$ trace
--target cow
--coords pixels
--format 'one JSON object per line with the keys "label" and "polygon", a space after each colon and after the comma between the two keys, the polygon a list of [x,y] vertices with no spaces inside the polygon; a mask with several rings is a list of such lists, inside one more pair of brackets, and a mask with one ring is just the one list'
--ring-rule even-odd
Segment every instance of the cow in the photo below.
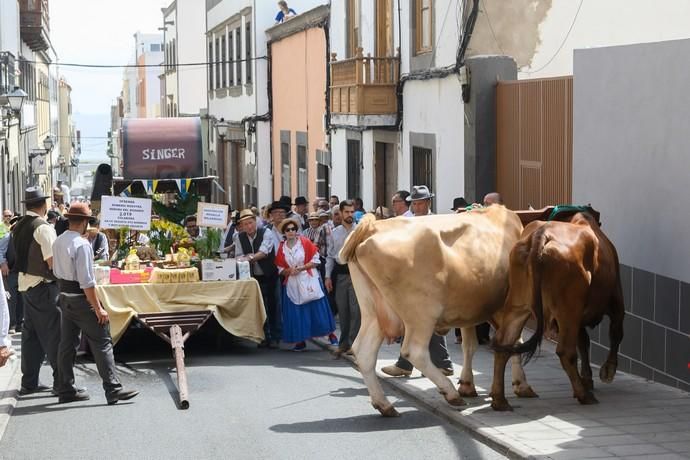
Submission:
{"label": "cow", "polygon": [[[499,326],[495,334],[493,346],[495,352],[494,375],[491,392],[493,409],[500,411],[512,410],[504,395],[504,370],[509,356],[514,353],[526,353],[526,362],[540,344],[545,328],[556,333],[558,342],[556,352],[571,383],[575,397],[582,404],[594,404],[598,402],[593,393],[593,383],[589,357],[590,339],[585,327],[593,328],[600,323],[604,315],[610,316],[610,351],[606,361],[600,370],[600,379],[606,383],[612,382],[617,368],[617,354],[623,335],[624,302],[621,285],[617,250],[602,231],[598,223],[589,213],[580,212],[569,217],[567,222],[553,221],[549,222],[535,221],[526,226],[520,239],[510,254],[509,290],[505,307],[496,315]],[[524,344],[514,345],[530,315],[536,317],[536,332]],[[578,351],[581,359],[580,374],[577,368]]]}
{"label": "cow", "polygon": [[[522,223],[515,213],[500,204],[459,214],[422,216],[411,219],[400,218],[376,221],[373,215],[367,215],[347,239],[340,253],[340,259],[348,264],[361,312],[361,327],[352,348],[359,368],[369,392],[372,405],[384,416],[399,415],[384,394],[375,372],[378,351],[385,337],[389,342],[404,335],[400,354],[433,381],[450,405],[464,405],[463,396],[476,396],[471,367],[471,358],[478,345],[473,326],[488,320],[504,303],[508,288],[508,262],[511,249],[518,240],[522,230]],[[462,328],[464,365],[458,390],[431,362],[428,350],[429,342],[434,331],[445,335],[453,326]],[[513,366],[514,390],[519,396],[534,397],[517,358]]]}

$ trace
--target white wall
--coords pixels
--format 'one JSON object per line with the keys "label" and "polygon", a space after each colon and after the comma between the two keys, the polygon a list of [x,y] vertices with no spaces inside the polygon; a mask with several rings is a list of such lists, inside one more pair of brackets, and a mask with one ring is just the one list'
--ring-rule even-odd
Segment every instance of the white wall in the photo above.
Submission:
{"label": "white wall", "polygon": [[341,200],[348,198],[347,187],[347,130],[343,129],[337,129],[331,133],[331,150],[332,154],[331,177],[331,194],[338,195]]}
{"label": "white wall", "polygon": [[[178,58],[177,62],[182,63],[206,62],[205,17],[205,8],[204,3],[197,0],[177,0],[176,31],[177,35],[176,46]],[[177,74],[179,79],[178,112],[182,114],[198,114],[200,109],[207,107],[207,66],[189,66],[177,68]]]}
{"label": "white wall", "polygon": [[588,203],[601,212],[603,228],[616,246],[622,263],[690,283],[690,241],[687,236],[690,225],[690,195],[687,191],[690,156],[687,149],[690,144],[690,94],[686,86],[690,78],[690,64],[686,58],[690,53],[690,39],[649,44],[575,51],[574,93],[573,200],[577,203]]}
{"label": "white wall", "polygon": [[436,196],[436,213],[449,213],[453,198],[464,194],[464,107],[462,102],[460,84],[455,74],[441,80],[411,81],[404,86],[404,104],[401,161],[399,165],[399,188],[410,190],[411,186],[421,184],[411,184],[411,168],[412,146],[410,142],[410,132],[434,134],[436,153],[434,161],[435,166],[436,186],[432,191]]}
{"label": "white wall", "polygon": [[[573,50],[578,49],[670,40],[690,37],[690,30],[687,25],[690,14],[690,3],[686,0],[667,0],[652,3],[647,0],[608,0],[604,1],[550,0],[513,0],[505,2],[494,1],[482,1],[476,27],[470,44],[469,55],[486,54],[498,54],[514,56],[521,71],[519,78],[530,78],[569,75],[573,73]],[[572,32],[567,33],[572,23]]]}
{"label": "white wall", "polygon": [[[435,0],[433,9],[434,19],[434,48],[433,55],[434,67],[440,68],[455,64],[457,48],[459,43],[457,14],[461,12],[461,2],[457,0]],[[410,25],[412,18],[410,7],[411,2],[407,0],[397,0],[395,3],[396,9],[398,1],[402,2],[401,21],[402,26],[400,31],[402,40],[400,45],[401,51],[401,74],[410,73],[410,63],[411,49],[414,45],[414,37],[410,36],[411,30]],[[397,8],[394,14],[397,20]]]}

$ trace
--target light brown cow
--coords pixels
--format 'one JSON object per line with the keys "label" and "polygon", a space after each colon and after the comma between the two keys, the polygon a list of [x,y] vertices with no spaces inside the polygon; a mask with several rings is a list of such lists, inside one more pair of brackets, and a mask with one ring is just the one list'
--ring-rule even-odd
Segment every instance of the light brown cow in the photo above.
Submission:
{"label": "light brown cow", "polygon": [[[620,280],[618,256],[615,248],[589,214],[577,213],[567,222],[551,222],[535,221],[525,227],[523,235],[510,254],[510,288],[505,307],[497,315],[499,326],[494,339],[495,359],[492,392],[492,407],[496,410],[512,410],[504,396],[504,373],[506,362],[512,352],[528,353],[527,360],[540,343],[545,327],[558,333],[557,353],[573,387],[574,395],[581,404],[592,404],[598,402],[592,393],[593,383],[589,359],[590,340],[585,327],[595,327],[605,314],[610,317],[610,352],[600,372],[600,379],[609,384],[614,378],[617,365],[617,352],[623,336],[624,304]],[[537,318],[537,331],[525,344],[513,347],[526,321],[533,315]],[[581,359],[581,374],[577,368],[578,351]]]}
{"label": "light brown cow", "polygon": [[[464,405],[461,395],[476,395],[471,368],[471,358],[477,346],[474,326],[489,319],[504,303],[508,285],[508,257],[523,227],[516,214],[499,205],[460,214],[417,217],[410,219],[397,218],[375,222],[374,216],[367,215],[349,237],[340,253],[341,260],[347,261],[361,311],[361,328],[353,346],[358,366],[370,393],[373,406],[385,416],[399,415],[385,396],[375,373],[375,365],[379,349],[384,338],[389,340],[404,335],[401,354],[436,384],[447,401],[453,405]],[[463,327],[463,343],[464,361],[459,392],[430,360],[428,345],[434,331],[445,334],[452,327]],[[523,396],[535,396],[526,381],[518,359],[513,367],[516,394]]]}

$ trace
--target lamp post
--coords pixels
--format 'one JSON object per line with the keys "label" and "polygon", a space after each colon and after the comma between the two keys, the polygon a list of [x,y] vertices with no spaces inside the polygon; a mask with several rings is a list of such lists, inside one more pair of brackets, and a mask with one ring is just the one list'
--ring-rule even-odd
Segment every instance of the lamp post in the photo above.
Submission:
{"label": "lamp post", "polygon": [[219,140],[219,144],[217,147],[217,156],[216,160],[217,173],[220,177],[220,182],[226,196],[226,201],[230,201],[229,185],[226,180],[227,175],[226,172],[227,165],[226,158],[226,147],[225,140],[229,133],[230,123],[226,122],[223,117],[220,120],[216,121],[215,126],[216,132]]}

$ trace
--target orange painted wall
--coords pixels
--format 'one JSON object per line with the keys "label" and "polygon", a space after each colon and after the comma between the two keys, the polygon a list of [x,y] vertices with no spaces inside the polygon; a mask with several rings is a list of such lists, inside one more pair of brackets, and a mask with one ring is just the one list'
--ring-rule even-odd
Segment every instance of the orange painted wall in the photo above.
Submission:
{"label": "orange painted wall", "polygon": [[326,78],[326,42],[324,32],[321,28],[313,28],[287,37],[271,45],[272,63],[273,126],[272,131],[273,163],[273,194],[276,199],[281,195],[281,182],[282,176],[280,130],[289,130],[291,134],[291,195],[293,199],[297,196],[297,139],[296,132],[306,132],[308,136],[307,162],[308,180],[308,198],[311,202],[316,196],[316,149],[324,150],[326,137],[324,129]]}

